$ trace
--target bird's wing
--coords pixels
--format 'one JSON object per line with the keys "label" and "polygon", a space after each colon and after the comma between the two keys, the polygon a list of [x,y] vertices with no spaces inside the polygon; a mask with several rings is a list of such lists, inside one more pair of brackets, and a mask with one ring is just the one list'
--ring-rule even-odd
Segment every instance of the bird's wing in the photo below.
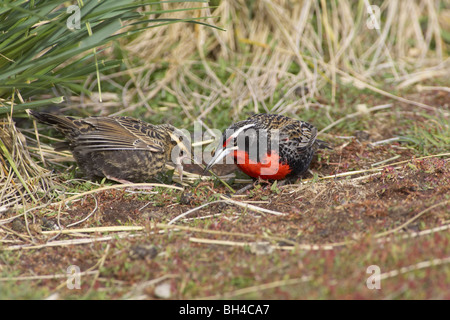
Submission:
{"label": "bird's wing", "polygon": [[283,144],[297,150],[298,152],[302,152],[312,147],[316,140],[317,134],[317,129],[312,125],[308,123],[301,121],[295,120],[288,124],[283,127],[280,131],[280,144]]}
{"label": "bird's wing", "polygon": [[80,133],[76,138],[76,150],[82,152],[86,152],[112,150],[138,150],[156,152],[160,153],[164,152],[164,147],[162,133],[154,126],[132,118],[124,117],[89,117],[78,121],[78,128]]}

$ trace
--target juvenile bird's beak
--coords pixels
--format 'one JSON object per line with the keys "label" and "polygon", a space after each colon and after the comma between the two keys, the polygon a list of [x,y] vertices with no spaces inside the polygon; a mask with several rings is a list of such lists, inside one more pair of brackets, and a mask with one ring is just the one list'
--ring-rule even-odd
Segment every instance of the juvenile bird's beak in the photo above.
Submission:
{"label": "juvenile bird's beak", "polygon": [[[182,151],[183,155],[179,155],[175,160],[174,163],[176,167],[176,170],[179,175],[181,182],[183,179],[183,168],[182,161],[187,158],[189,159],[194,158],[194,161],[198,161],[195,157],[191,152],[191,146],[189,142],[189,139],[184,135],[182,131],[178,130],[176,130],[174,134],[170,134],[172,139],[176,142],[179,149],[178,151]],[[182,142],[178,137],[183,137]]]}
{"label": "juvenile bird's beak", "polygon": [[204,174],[213,166],[218,163],[229,154],[233,151],[238,149],[237,146],[236,147],[226,148],[221,148],[217,149],[212,159],[211,160],[207,165],[203,173]]}
{"label": "juvenile bird's beak", "polygon": [[176,160],[176,168],[178,175],[179,173],[180,181],[182,181],[183,177],[183,168],[182,161],[187,158],[193,160],[193,162],[199,164],[201,163],[194,154],[185,154],[187,155],[179,156]]}
{"label": "juvenile bird's beak", "polygon": [[176,164],[176,170],[180,178],[180,181],[184,180],[183,179],[183,167],[181,163],[181,161],[180,159],[180,163]]}

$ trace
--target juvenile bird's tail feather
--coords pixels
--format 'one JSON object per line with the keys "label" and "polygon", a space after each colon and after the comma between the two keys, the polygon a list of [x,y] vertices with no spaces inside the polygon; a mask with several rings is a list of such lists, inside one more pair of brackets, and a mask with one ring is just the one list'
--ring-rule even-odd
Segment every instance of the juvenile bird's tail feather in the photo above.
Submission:
{"label": "juvenile bird's tail feather", "polygon": [[[30,109],[26,109],[27,114],[35,118],[38,122],[53,126],[61,133],[66,134],[74,129],[75,127],[72,121],[74,119],[69,117],[57,115],[52,114],[43,112],[38,112]],[[59,142],[53,145],[55,151],[69,150],[70,143],[67,141],[62,141],[64,142]]]}
{"label": "juvenile bird's tail feather", "polygon": [[72,122],[73,118],[68,117],[64,116],[56,115],[50,113],[40,112],[35,111],[30,109],[25,110],[29,115],[33,116],[36,120],[42,123],[54,126],[56,126],[61,129],[70,129],[74,128],[74,126]]}

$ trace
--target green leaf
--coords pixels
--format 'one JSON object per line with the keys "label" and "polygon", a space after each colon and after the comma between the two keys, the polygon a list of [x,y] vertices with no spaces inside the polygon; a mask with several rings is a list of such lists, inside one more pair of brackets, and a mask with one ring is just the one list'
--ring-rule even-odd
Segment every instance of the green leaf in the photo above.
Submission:
{"label": "green leaf", "polygon": [[[22,111],[28,109],[34,108],[51,104],[58,104],[64,101],[64,97],[61,96],[49,99],[44,99],[36,101],[15,105],[13,109],[15,112],[18,111]],[[1,106],[0,107],[0,114],[11,113],[11,107]]]}

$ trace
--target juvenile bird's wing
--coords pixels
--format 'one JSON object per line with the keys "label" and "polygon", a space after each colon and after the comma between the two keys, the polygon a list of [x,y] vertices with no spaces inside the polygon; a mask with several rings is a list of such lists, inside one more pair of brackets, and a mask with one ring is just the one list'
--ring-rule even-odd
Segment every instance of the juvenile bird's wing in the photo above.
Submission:
{"label": "juvenile bird's wing", "polygon": [[129,117],[90,117],[78,121],[78,126],[79,134],[74,140],[74,150],[82,152],[102,151],[111,150],[140,150],[161,153],[165,151],[163,140],[165,139],[164,134],[158,127]]}

